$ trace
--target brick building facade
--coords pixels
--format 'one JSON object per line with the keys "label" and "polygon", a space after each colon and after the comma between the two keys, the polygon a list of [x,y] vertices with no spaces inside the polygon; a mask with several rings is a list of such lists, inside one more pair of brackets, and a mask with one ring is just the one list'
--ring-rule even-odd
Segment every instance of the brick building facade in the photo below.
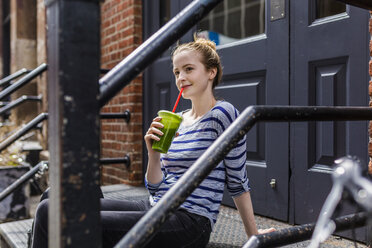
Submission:
{"label": "brick building facade", "polygon": [[[124,183],[137,185],[142,183],[142,144],[143,140],[142,133],[142,78],[140,75],[127,86],[102,109],[102,112],[121,113],[128,109],[132,115],[129,123],[119,119],[107,120],[102,120],[101,125],[101,153],[102,157],[122,157],[128,154],[132,162],[128,168],[124,165],[120,164],[112,165],[107,165],[102,168],[102,184],[109,184]],[[142,40],[142,1],[138,0],[106,0],[101,7],[101,68],[111,69],[141,44]]]}

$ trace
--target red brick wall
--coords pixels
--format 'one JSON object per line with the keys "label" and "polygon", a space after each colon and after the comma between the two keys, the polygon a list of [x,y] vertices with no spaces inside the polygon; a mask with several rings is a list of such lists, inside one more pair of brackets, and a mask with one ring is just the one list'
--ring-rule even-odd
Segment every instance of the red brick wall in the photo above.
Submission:
{"label": "red brick wall", "polygon": [[[370,54],[371,58],[369,64],[369,74],[371,77],[371,79],[369,83],[369,96],[371,97],[370,100],[370,105],[372,108],[372,39],[371,37],[369,46],[370,50]],[[368,149],[369,155],[371,158],[372,156],[372,120],[369,125],[369,132],[370,140]],[[369,31],[372,37],[372,16],[371,16],[369,24]],[[369,173],[372,174],[372,161],[370,158],[369,167]],[[370,13],[372,14],[372,10]]]}
{"label": "red brick wall", "polygon": [[[129,168],[122,164],[112,165],[104,165],[102,169],[102,184],[112,184],[123,183],[137,185],[142,183],[142,143],[143,139],[142,134],[142,77],[140,76],[128,85],[101,110],[101,112],[110,112],[114,113],[123,112],[127,109],[131,112],[131,119],[129,123],[119,119],[101,121],[101,158],[116,157],[122,157],[128,154],[131,160]],[[142,0],[106,0],[101,7],[101,68],[111,69],[128,55],[142,43]]]}

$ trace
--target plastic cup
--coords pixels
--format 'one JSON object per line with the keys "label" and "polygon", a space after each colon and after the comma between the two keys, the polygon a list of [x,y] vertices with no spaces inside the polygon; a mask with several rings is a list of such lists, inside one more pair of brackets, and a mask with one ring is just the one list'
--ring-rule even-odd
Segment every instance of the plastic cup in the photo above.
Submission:
{"label": "plastic cup", "polygon": [[163,133],[162,137],[161,135],[159,141],[154,140],[152,145],[152,149],[161,153],[167,153],[170,146],[179,127],[183,119],[181,116],[169,111],[162,110],[158,112],[158,117],[159,115],[162,119],[160,121],[164,126],[161,130]]}

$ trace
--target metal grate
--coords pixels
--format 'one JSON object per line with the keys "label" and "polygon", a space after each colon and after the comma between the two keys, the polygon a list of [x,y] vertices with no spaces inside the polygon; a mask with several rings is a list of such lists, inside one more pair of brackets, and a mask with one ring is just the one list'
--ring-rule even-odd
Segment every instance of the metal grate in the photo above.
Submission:
{"label": "metal grate", "polygon": [[242,247],[248,239],[246,235],[244,227],[238,211],[234,209],[229,207],[221,206],[220,208],[220,212],[218,216],[217,221],[211,234],[209,243],[207,247],[210,248],[229,248]]}
{"label": "metal grate", "polygon": [[102,186],[101,188],[104,195],[104,198],[109,199],[114,199],[118,200],[123,199],[129,200],[136,199],[144,199],[149,197],[149,194],[146,188],[142,186],[133,186],[121,184],[120,185],[116,185]]}

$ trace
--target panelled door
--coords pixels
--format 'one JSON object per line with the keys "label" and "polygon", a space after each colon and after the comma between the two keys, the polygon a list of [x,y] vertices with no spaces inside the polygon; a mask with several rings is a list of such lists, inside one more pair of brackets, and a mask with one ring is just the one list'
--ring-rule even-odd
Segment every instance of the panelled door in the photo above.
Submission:
{"label": "panelled door", "polygon": [[[335,1],[313,0],[291,1],[291,45],[291,105],[351,106],[368,106],[368,41],[369,37],[367,32],[369,15],[368,11],[342,4]],[[309,223],[315,221],[323,203],[330,190],[332,183],[330,175],[330,169],[335,159],[348,154],[358,156],[361,160],[363,165],[367,167],[367,149],[368,139],[367,122],[311,122],[309,123],[292,123],[290,144],[292,177],[291,182],[291,218],[296,223]],[[346,206],[343,213],[350,213],[350,209]]]}
{"label": "panelled door", "polygon": [[[218,6],[192,30],[182,38],[180,42],[191,41],[195,31],[217,43],[224,69],[223,83],[216,88],[217,96],[232,103],[242,112],[249,105],[347,105],[367,106],[367,56],[368,12],[342,4],[338,4],[335,0],[226,0]],[[329,169],[334,159],[345,154],[359,155],[364,160],[367,156],[367,133],[366,122],[314,123],[258,123],[247,135],[247,167],[255,213],[293,223],[307,223],[315,220],[322,204],[331,187]],[[170,58],[170,48],[144,72],[144,125],[146,130],[159,109],[171,109],[176,99],[178,92],[175,85]],[[181,10],[191,0],[150,0],[144,2],[145,36],[149,36],[160,28],[162,24]],[[181,100],[178,110],[189,108],[191,104],[185,100]],[[233,201],[225,193],[224,204],[231,205]],[[144,165],[147,159],[144,155]]]}

